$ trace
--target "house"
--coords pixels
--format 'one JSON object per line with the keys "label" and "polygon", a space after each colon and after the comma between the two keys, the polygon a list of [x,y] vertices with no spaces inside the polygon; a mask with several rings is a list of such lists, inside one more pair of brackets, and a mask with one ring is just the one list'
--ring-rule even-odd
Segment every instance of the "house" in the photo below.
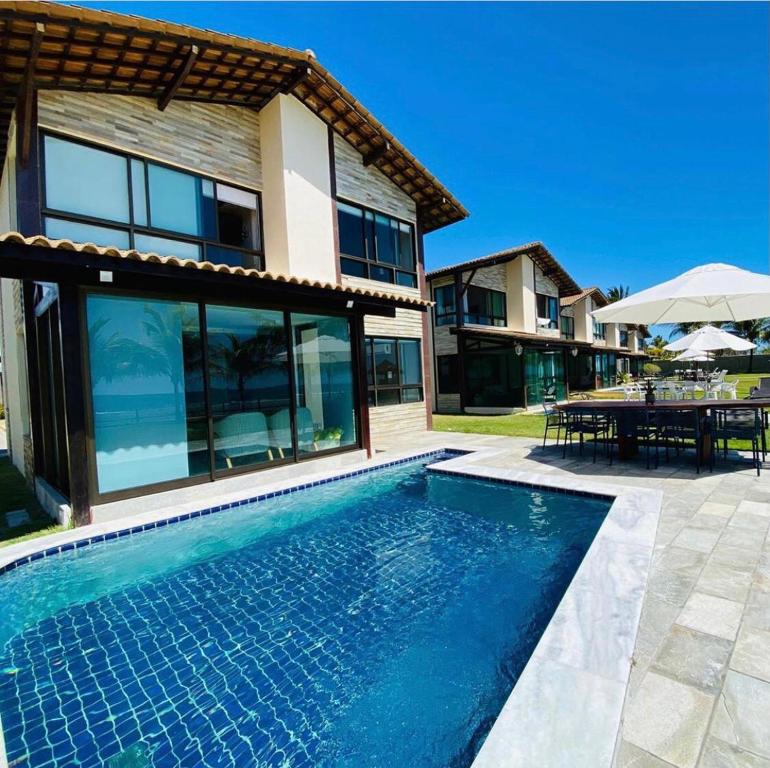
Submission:
{"label": "house", "polygon": [[99,519],[98,511],[111,503],[345,452],[370,452],[379,441],[428,429],[433,410],[423,235],[467,217],[465,209],[366,108],[317,61],[314,54],[174,24],[51,3],[0,3],[0,256],[3,380],[11,458],[50,509],[69,507],[78,525]]}
{"label": "house", "polygon": [[645,329],[623,325],[604,325],[594,322],[590,312],[608,302],[599,288],[582,289],[541,242],[533,242],[480,258],[429,272],[427,278],[435,305],[432,314],[432,354],[434,369],[436,411],[441,412],[494,413],[540,404],[547,398],[565,399],[570,391],[614,386],[618,372],[637,373],[638,361],[644,357],[643,344]]}

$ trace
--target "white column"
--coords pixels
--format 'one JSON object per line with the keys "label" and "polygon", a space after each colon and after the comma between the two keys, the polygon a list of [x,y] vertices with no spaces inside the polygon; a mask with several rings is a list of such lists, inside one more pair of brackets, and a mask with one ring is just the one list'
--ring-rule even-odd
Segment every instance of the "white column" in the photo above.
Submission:
{"label": "white column", "polygon": [[292,96],[278,95],[261,111],[261,144],[263,168],[263,208],[266,268],[271,271],[336,283],[336,269],[327,126]]}

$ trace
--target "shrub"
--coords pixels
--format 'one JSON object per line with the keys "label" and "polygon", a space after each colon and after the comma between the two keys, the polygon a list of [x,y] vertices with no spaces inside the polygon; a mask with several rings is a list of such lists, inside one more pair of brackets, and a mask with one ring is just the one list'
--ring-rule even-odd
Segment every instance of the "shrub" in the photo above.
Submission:
{"label": "shrub", "polygon": [[645,375],[652,376],[657,376],[662,372],[662,368],[658,365],[653,363],[644,363],[643,370]]}

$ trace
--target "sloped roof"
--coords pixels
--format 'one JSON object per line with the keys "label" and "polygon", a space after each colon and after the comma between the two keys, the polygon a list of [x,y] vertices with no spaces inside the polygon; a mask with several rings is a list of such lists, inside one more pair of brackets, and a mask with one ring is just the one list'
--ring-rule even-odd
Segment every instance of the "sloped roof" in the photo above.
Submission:
{"label": "sloped roof", "polygon": [[514,247],[481,257],[462,262],[428,272],[426,277],[430,279],[454,273],[458,271],[466,271],[503,263],[511,261],[521,255],[528,255],[542,271],[544,275],[553,281],[559,289],[561,295],[570,295],[580,293],[581,289],[573,279],[546,247],[542,242],[536,241]]}
{"label": "sloped roof", "polygon": [[164,97],[236,105],[260,111],[277,93],[290,93],[336,131],[415,202],[425,232],[465,219],[469,213],[452,195],[311,53],[245,38],[151,19],[48,2],[12,2],[1,0],[0,5],[0,159],[5,155],[8,127],[21,90],[39,88],[143,96],[163,101]]}
{"label": "sloped roof", "polygon": [[608,304],[609,300],[600,288],[595,286],[582,289],[579,294],[574,294],[569,296],[561,297],[560,304],[563,307],[569,307],[583,299],[592,296],[600,306],[604,306]]}
{"label": "sloped roof", "polygon": [[91,243],[74,243],[69,240],[59,239],[51,239],[41,235],[26,237],[17,232],[11,231],[0,234],[0,244],[9,243],[112,257],[117,260],[126,260],[175,266],[181,269],[190,269],[227,274],[237,277],[299,285],[335,291],[356,296],[369,297],[392,302],[397,305],[415,308],[432,306],[432,302],[407,295],[385,291],[381,291],[287,275],[280,273],[193,260],[136,251],[97,246]]}

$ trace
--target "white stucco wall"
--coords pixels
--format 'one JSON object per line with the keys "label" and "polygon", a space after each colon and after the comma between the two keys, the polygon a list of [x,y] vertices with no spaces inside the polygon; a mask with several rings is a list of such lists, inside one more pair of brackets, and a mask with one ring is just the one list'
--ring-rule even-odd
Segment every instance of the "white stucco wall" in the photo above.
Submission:
{"label": "white stucco wall", "polygon": [[536,318],[535,274],[533,261],[527,256],[521,255],[506,264],[507,302],[507,314],[509,327],[516,330],[529,333],[537,333]]}
{"label": "white stucco wall", "polygon": [[292,96],[279,95],[262,111],[261,130],[264,187],[263,200],[266,268],[275,271],[332,282],[336,282],[336,265],[327,126]]}

